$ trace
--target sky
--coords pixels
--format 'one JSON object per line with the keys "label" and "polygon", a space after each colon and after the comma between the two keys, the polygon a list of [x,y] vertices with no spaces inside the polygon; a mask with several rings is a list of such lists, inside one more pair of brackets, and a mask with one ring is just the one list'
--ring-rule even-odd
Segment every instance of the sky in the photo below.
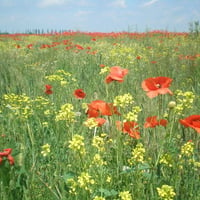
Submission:
{"label": "sky", "polygon": [[19,32],[24,32],[28,30],[40,29],[45,31],[50,30],[60,31],[61,30],[67,30],[91,32],[119,32],[123,31],[138,32],[143,32],[157,30],[163,30],[181,32],[187,32],[189,29],[189,23],[200,20],[200,0],[0,0],[0,32],[7,32],[14,33]]}

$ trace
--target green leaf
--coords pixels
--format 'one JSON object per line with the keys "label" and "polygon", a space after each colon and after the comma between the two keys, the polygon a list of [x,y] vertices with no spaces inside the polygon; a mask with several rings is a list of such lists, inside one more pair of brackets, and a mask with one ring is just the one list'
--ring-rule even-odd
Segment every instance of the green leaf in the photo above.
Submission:
{"label": "green leaf", "polygon": [[102,188],[98,190],[100,191],[99,192],[104,194],[105,198],[106,197],[114,196],[118,194],[118,192],[113,189],[111,190],[109,190]]}

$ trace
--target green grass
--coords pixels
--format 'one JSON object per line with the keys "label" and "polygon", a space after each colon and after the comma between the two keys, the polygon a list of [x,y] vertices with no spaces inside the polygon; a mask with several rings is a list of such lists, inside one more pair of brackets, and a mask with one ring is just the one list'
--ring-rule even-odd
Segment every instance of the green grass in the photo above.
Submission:
{"label": "green grass", "polygon": [[[66,200],[104,200],[127,200],[131,199],[144,200],[171,200],[199,200],[200,176],[200,135],[194,129],[185,127],[178,121],[192,115],[200,115],[200,81],[200,57],[199,36],[193,37],[188,34],[162,33],[155,33],[133,34],[129,33],[113,34],[88,34],[84,33],[52,35],[0,35],[0,152],[8,148],[12,148],[12,155],[15,161],[14,165],[10,165],[6,157],[2,157],[3,161],[0,165],[0,199],[5,200],[54,200],[59,199]],[[133,97],[134,102],[129,104],[125,107],[117,107],[121,115],[103,116],[107,121],[102,127],[89,128],[83,124],[87,120],[86,105],[98,99],[112,104],[118,95],[129,94]],[[150,77],[157,77],[160,76],[169,77],[173,80],[170,86],[173,95],[166,94],[150,99],[141,86],[142,81]],[[141,107],[141,111],[135,113],[141,138],[135,139],[124,133],[116,127],[116,121],[125,121],[125,114],[132,111],[135,106]],[[114,81],[109,84],[104,83],[108,72],[100,74],[101,70],[100,63],[107,67],[118,66],[129,70],[122,83]],[[150,116],[156,116],[160,119],[165,119],[169,122],[166,127],[158,126],[151,128],[144,128],[145,119]],[[74,90],[83,88],[87,96],[83,99],[76,99],[73,94]],[[175,193],[161,194],[156,190],[161,187],[168,184]],[[45,88],[46,84],[51,84],[53,93],[49,95],[45,94]],[[170,110],[168,106],[169,101],[176,101],[176,106]],[[61,110],[62,105],[72,106],[73,110]],[[65,114],[64,120],[57,120],[59,113]],[[48,79],[53,75],[58,75],[54,80]],[[78,49],[75,45],[81,45],[84,49]],[[33,44],[32,48],[27,48],[28,44]],[[121,192],[129,192],[126,197]],[[47,154],[46,156],[42,153],[43,149]]]}

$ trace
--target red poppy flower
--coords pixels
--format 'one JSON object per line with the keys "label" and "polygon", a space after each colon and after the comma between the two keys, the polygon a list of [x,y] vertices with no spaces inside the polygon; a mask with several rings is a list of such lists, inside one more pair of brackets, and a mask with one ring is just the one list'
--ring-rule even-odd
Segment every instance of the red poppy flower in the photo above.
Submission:
{"label": "red poppy flower", "polygon": [[199,54],[194,55],[198,58],[199,56],[200,58],[200,54]]}
{"label": "red poppy flower", "polygon": [[74,95],[77,99],[81,99],[85,98],[86,94],[87,93],[83,93],[85,92],[81,89],[77,89],[74,91]]}
{"label": "red poppy flower", "polygon": [[21,46],[20,45],[16,45],[16,48],[21,48]]}
{"label": "red poppy flower", "polygon": [[91,51],[93,52],[87,51],[86,53],[92,55],[94,55],[98,52],[96,51]]}
{"label": "red poppy flower", "polygon": [[200,132],[200,115],[192,115],[188,117],[187,117],[184,119],[179,120],[180,123],[186,127],[188,127],[192,128],[198,132],[199,134]]}
{"label": "red poppy flower", "polygon": [[106,119],[102,118],[95,118],[95,120],[98,124],[99,127],[103,125],[106,121]]}
{"label": "red poppy flower", "polygon": [[14,158],[10,155],[8,155],[7,157],[7,161],[8,160],[10,165],[14,165]]}
{"label": "red poppy flower", "polygon": [[122,68],[118,66],[113,66],[115,67],[111,67],[110,70],[110,74],[106,77],[105,82],[108,83],[109,83],[113,81],[123,82],[124,80],[123,81],[124,76],[128,74],[128,69],[122,69]]}
{"label": "red poppy flower", "polygon": [[27,48],[32,49],[33,48],[33,44],[29,44],[28,46],[27,44]]}
{"label": "red poppy flower", "polygon": [[51,91],[52,87],[51,85],[45,85],[46,88],[45,93],[49,95],[53,93],[53,92],[52,89]]}
{"label": "red poppy flower", "polygon": [[76,44],[75,47],[80,50],[83,50],[85,48],[80,45]]}
{"label": "red poppy flower", "polygon": [[7,157],[10,153],[11,155],[12,149],[10,148],[6,149],[4,149],[3,152],[0,152],[0,156],[3,157]]}
{"label": "red poppy flower", "polygon": [[169,93],[171,95],[173,94],[169,88],[168,88],[170,85],[173,79],[166,77],[156,77],[154,78],[149,78],[145,79],[142,83],[142,86],[143,90],[147,92],[147,96],[150,98],[153,98],[159,95],[160,94],[165,94]]}
{"label": "red poppy flower", "polygon": [[140,138],[140,134],[139,130],[138,123],[137,123],[133,121],[130,121],[124,122],[122,125],[120,121],[117,121],[116,124],[118,129],[121,130],[122,130],[123,134],[124,133],[130,134],[128,135],[133,138],[138,139]]}
{"label": "red poppy flower", "polygon": [[163,119],[159,120],[157,120],[157,116],[153,116],[146,118],[146,121],[144,125],[145,128],[150,128],[148,127],[153,128],[159,125],[164,126],[168,125],[167,124],[167,120]]}
{"label": "red poppy flower", "polygon": [[10,148],[6,149],[4,149],[3,152],[0,152],[0,165],[3,161],[3,157],[6,157],[10,164],[11,165],[15,164],[14,163],[14,159],[11,155],[12,149]]}
{"label": "red poppy flower", "polygon": [[100,100],[94,100],[96,101],[92,101],[89,105],[88,103],[88,108],[87,113],[88,117],[95,117],[95,118],[101,115],[105,115],[110,116],[115,113],[116,115],[117,113],[116,107],[112,106],[112,104],[110,104],[104,101]]}
{"label": "red poppy flower", "polygon": [[64,49],[69,50],[73,48],[73,46],[68,46]]}

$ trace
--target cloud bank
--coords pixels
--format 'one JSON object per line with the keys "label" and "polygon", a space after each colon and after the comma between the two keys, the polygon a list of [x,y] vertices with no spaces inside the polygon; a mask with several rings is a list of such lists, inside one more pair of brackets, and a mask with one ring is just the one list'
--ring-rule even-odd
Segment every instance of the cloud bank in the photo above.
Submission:
{"label": "cloud bank", "polygon": [[147,2],[142,5],[144,7],[150,6],[159,1],[160,0],[152,0],[148,2]]}

